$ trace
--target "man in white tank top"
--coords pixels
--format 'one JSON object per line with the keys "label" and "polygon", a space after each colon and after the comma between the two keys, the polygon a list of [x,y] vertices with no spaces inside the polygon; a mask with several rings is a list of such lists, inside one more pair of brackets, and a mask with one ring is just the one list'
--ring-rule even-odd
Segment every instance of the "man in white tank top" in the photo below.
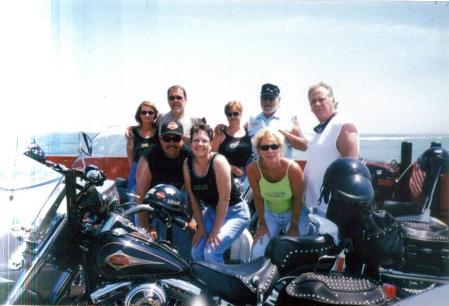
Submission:
{"label": "man in white tank top", "polygon": [[302,235],[307,233],[308,223],[308,213],[312,211],[324,217],[327,210],[327,205],[323,202],[319,204],[320,190],[326,169],[333,161],[340,157],[348,157],[359,158],[359,140],[357,128],[354,124],[345,120],[341,115],[336,113],[337,104],[335,100],[331,86],[321,82],[309,88],[308,95],[311,110],[320,122],[318,126],[313,129],[317,133],[309,145],[307,152],[307,160],[304,172],[304,191],[305,205],[303,205],[300,222]]}

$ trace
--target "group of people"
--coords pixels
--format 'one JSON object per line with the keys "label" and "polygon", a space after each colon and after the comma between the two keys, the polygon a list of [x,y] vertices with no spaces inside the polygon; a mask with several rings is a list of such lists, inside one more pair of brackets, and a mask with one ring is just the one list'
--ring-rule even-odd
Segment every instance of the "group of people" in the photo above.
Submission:
{"label": "group of people", "polygon": [[[250,213],[248,205],[242,198],[240,185],[246,177],[253,192],[258,225],[254,239],[251,258],[262,256],[270,238],[283,231],[288,235],[307,235],[309,213],[326,214],[326,204],[319,201],[320,189],[327,166],[338,157],[347,156],[358,158],[359,152],[358,132],[356,126],[337,113],[337,104],[330,86],[321,82],[310,87],[308,94],[311,110],[320,123],[314,130],[316,134],[310,143],[303,135],[297,117],[288,115],[280,110],[281,95],[279,87],[273,84],[263,84],[260,96],[261,113],[251,118],[246,124],[242,123],[243,104],[238,101],[229,101],[223,109],[229,125],[219,124],[213,129],[207,124],[205,119],[193,118],[186,113],[187,97],[186,90],[178,84],[169,88],[166,94],[171,111],[161,116],[155,104],[148,101],[142,102],[137,109],[135,118],[139,125],[127,129],[126,134],[129,165],[128,190],[137,204],[141,203],[149,189],[158,184],[170,184],[185,192],[193,216],[189,222],[189,232],[173,226],[172,240],[182,256],[187,259],[223,262],[223,254],[250,224]],[[136,220],[137,225],[144,228],[156,239],[166,237],[166,230],[159,220],[151,220],[146,213],[141,213]],[[304,172],[299,164],[292,160],[292,148],[309,152]]]}

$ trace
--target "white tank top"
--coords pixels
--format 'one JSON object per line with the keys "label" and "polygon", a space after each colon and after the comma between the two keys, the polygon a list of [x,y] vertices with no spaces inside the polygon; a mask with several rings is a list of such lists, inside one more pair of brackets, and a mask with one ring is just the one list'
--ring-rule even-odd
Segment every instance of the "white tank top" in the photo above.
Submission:
{"label": "white tank top", "polygon": [[341,116],[337,114],[330,121],[322,133],[317,133],[309,145],[307,152],[307,160],[304,172],[304,190],[305,204],[308,209],[315,208],[324,213],[327,211],[327,204],[323,202],[319,205],[318,201],[320,196],[320,191],[325,172],[328,166],[335,160],[341,156],[337,148],[337,141],[343,124],[347,123]]}

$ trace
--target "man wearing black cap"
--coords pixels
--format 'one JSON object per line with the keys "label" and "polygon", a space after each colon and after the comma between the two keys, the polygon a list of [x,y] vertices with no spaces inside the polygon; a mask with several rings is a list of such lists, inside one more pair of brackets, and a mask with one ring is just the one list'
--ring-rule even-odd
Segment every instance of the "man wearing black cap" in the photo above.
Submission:
{"label": "man wearing black cap", "polygon": [[296,116],[290,117],[280,113],[279,108],[280,101],[281,99],[279,86],[268,83],[262,86],[261,91],[260,101],[262,109],[261,113],[255,117],[250,118],[248,125],[248,134],[253,138],[258,132],[264,128],[270,128],[279,130],[285,136],[285,147],[284,156],[287,158],[292,158],[292,148],[304,151],[307,150],[308,142],[300,130],[298,121]]}
{"label": "man wearing black cap", "polygon": [[[190,148],[184,144],[184,132],[183,127],[180,122],[170,121],[161,124],[159,139],[159,143],[150,148],[147,154],[141,157],[138,163],[136,177],[137,182],[136,187],[137,199],[137,203],[141,203],[147,191],[154,186],[158,184],[168,184],[176,187],[181,190],[184,188],[183,167],[184,160],[190,155]],[[178,248],[182,257],[187,259],[190,257],[191,245],[191,232],[182,230],[173,225],[173,242]],[[152,223],[156,228],[150,226],[148,215],[142,212],[138,217],[138,225],[146,229],[151,233],[153,237],[157,237],[158,234],[165,239],[166,233],[165,226],[156,221]]]}

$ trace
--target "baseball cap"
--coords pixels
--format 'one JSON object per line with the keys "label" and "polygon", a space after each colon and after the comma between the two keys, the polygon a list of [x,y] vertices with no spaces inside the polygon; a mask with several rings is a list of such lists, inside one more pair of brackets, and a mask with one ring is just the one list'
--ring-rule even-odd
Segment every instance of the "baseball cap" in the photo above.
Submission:
{"label": "baseball cap", "polygon": [[166,122],[162,124],[161,129],[161,135],[171,134],[183,136],[183,128],[181,123],[173,121],[169,121],[171,122]]}
{"label": "baseball cap", "polygon": [[267,84],[262,85],[261,92],[261,96],[275,96],[275,97],[279,96],[280,92],[280,90],[278,86],[269,83],[265,83]]}

